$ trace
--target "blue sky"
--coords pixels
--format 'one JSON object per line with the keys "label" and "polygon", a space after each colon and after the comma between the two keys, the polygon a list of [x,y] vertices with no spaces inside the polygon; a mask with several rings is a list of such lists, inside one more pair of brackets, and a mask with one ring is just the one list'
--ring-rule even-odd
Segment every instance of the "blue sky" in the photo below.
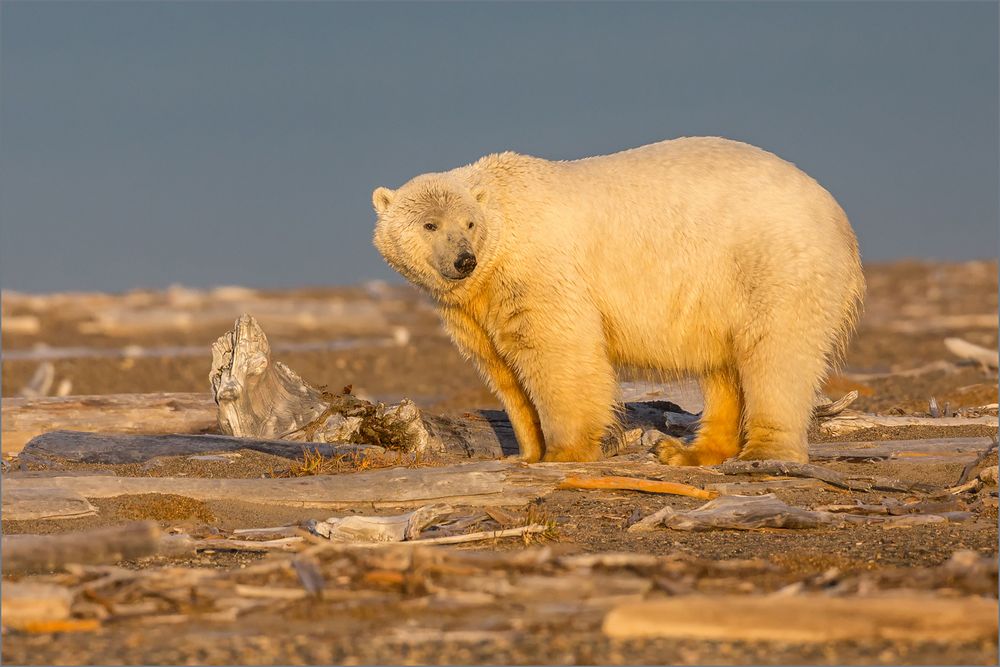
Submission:
{"label": "blue sky", "polygon": [[6,2],[0,4],[0,282],[5,288],[32,291],[228,284],[268,287],[348,283],[395,276],[373,249],[370,193],[376,185],[397,186],[415,174],[459,166],[490,152],[510,149],[558,160],[605,153],[675,136],[717,134],[760,145],[799,165],[827,187],[848,211],[868,262],[907,257],[963,259],[998,255],[998,5],[994,2],[405,3],[273,2]]}

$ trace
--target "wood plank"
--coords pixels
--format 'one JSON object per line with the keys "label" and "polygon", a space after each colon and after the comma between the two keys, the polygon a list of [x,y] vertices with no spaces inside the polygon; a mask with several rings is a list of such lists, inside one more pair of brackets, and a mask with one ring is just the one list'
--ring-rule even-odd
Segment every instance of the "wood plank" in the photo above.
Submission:
{"label": "wood plank", "polygon": [[960,641],[997,641],[997,600],[979,597],[941,598],[928,595],[896,594],[874,597],[834,597],[816,594],[785,596],[679,596],[661,600],[626,603],[614,608],[604,619],[603,632],[614,639],[666,638],[734,641],[827,642],[834,641],[893,640]]}
{"label": "wood plank", "polygon": [[884,416],[860,413],[843,413],[819,422],[819,433],[834,437],[844,437],[856,432],[873,428],[921,428],[925,427],[955,429],[966,427],[985,426],[998,429],[998,418],[989,416],[977,417],[942,417]]}

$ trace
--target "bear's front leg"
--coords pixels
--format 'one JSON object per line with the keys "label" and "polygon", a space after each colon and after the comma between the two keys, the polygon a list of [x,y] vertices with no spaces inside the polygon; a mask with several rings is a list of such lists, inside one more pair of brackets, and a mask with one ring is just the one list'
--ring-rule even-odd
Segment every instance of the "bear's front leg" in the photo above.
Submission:
{"label": "bear's front leg", "polygon": [[462,354],[474,362],[480,375],[503,405],[510,421],[519,446],[521,460],[530,463],[538,462],[542,456],[544,444],[538,415],[528,398],[520,382],[479,324],[465,312],[456,308],[448,308],[441,311],[445,327]]}
{"label": "bear's front leg", "polygon": [[502,356],[509,360],[517,376],[521,379],[538,415],[544,437],[543,461],[594,461],[602,458],[601,440],[614,420],[614,402],[617,385],[614,370],[608,358],[599,315],[585,304],[577,304],[574,309],[565,302],[531,312],[522,311],[517,328],[500,336],[498,346]]}

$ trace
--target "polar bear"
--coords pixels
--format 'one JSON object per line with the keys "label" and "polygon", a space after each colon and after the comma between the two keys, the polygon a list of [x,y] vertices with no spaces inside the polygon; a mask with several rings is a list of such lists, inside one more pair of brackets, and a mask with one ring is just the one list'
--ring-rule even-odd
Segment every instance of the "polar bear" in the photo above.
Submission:
{"label": "polar bear", "polygon": [[617,368],[646,369],[665,377],[698,376],[705,406],[693,444],[671,439],[660,442],[659,460],[670,465],[714,465],[732,457],[808,461],[807,433],[817,392],[830,366],[838,361],[855,324],[865,289],[857,241],[844,211],[824,188],[792,164],[752,145],[716,137],[685,137],[602,156],[569,161],[552,161],[510,152],[489,155],[468,166],[417,176],[395,191],[380,186],[372,193],[377,219],[373,243],[391,266],[434,298],[445,328],[466,358],[471,358],[507,411],[525,461],[590,461],[602,457],[601,440],[616,421]]}

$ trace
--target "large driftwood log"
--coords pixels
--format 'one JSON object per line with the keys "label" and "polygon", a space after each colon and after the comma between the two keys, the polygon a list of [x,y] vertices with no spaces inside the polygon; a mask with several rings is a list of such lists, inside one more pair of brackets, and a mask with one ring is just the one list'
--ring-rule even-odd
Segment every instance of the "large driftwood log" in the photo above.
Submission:
{"label": "large driftwood log", "polygon": [[827,642],[831,641],[892,640],[907,640],[916,637],[931,641],[954,641],[997,640],[997,600],[978,597],[947,598],[924,595],[900,594],[872,597],[839,598],[820,594],[794,596],[681,596],[661,600],[626,603],[612,610],[604,620],[604,633],[612,638],[627,639],[658,637],[731,641]]}
{"label": "large driftwood log", "polygon": [[63,429],[109,433],[203,433],[217,431],[216,406],[210,394],[182,393],[164,393],[160,394],[140,394],[73,396],[57,398],[2,398],[2,454],[16,454],[31,439],[48,431]]}
{"label": "large driftwood log", "polygon": [[421,452],[442,447],[442,443],[431,434],[416,407],[408,400],[389,408],[381,404],[375,405],[352,396],[348,389],[338,395],[324,392],[309,385],[283,363],[272,360],[270,346],[266,336],[253,317],[244,314],[236,321],[234,329],[221,336],[212,346],[213,360],[209,379],[219,410],[219,428],[224,433],[242,437],[275,438],[315,442],[363,442],[405,451]]}
{"label": "large driftwood log", "polygon": [[[154,477],[80,476],[48,477],[43,486],[73,491],[87,498],[99,498],[130,494],[160,493],[181,495],[198,500],[242,499],[260,503],[302,507],[335,508],[364,506],[387,507],[408,507],[437,502],[472,505],[520,505],[549,492],[564,478],[565,473],[555,470],[498,461],[484,461],[464,465],[413,469],[395,468],[357,474],[269,479],[158,478]],[[4,480],[3,495],[39,485],[37,479],[12,477]]]}
{"label": "large driftwood log", "polygon": [[349,455],[364,457],[368,452],[383,453],[383,448],[374,446],[309,444],[284,440],[268,440],[217,435],[192,435],[180,434],[158,435],[122,435],[91,433],[72,431],[52,431],[33,438],[20,453],[19,460],[35,463],[50,460],[109,465],[139,463],[161,456],[187,456],[243,450],[251,450],[291,459],[301,458],[305,447],[326,457]]}
{"label": "large driftwood log", "polygon": [[844,437],[860,431],[875,428],[888,428],[899,429],[928,427],[954,429],[965,427],[986,426],[996,429],[998,425],[998,418],[989,416],[983,417],[941,417],[883,416],[850,412],[845,412],[819,422],[819,431],[824,435],[832,437]]}
{"label": "large driftwood log", "polygon": [[[3,574],[46,572],[62,568],[69,564],[102,564],[154,555],[160,547],[160,530],[156,522],[146,521],[74,533],[51,535],[5,535],[2,539],[3,558],[2,567]],[[6,481],[3,495],[7,494],[7,486],[12,482]]]}
{"label": "large driftwood log", "polygon": [[956,337],[949,337],[944,340],[944,344],[951,353],[963,359],[973,361],[979,363],[983,368],[996,370],[1000,364],[1000,355],[996,349],[988,349]]}

